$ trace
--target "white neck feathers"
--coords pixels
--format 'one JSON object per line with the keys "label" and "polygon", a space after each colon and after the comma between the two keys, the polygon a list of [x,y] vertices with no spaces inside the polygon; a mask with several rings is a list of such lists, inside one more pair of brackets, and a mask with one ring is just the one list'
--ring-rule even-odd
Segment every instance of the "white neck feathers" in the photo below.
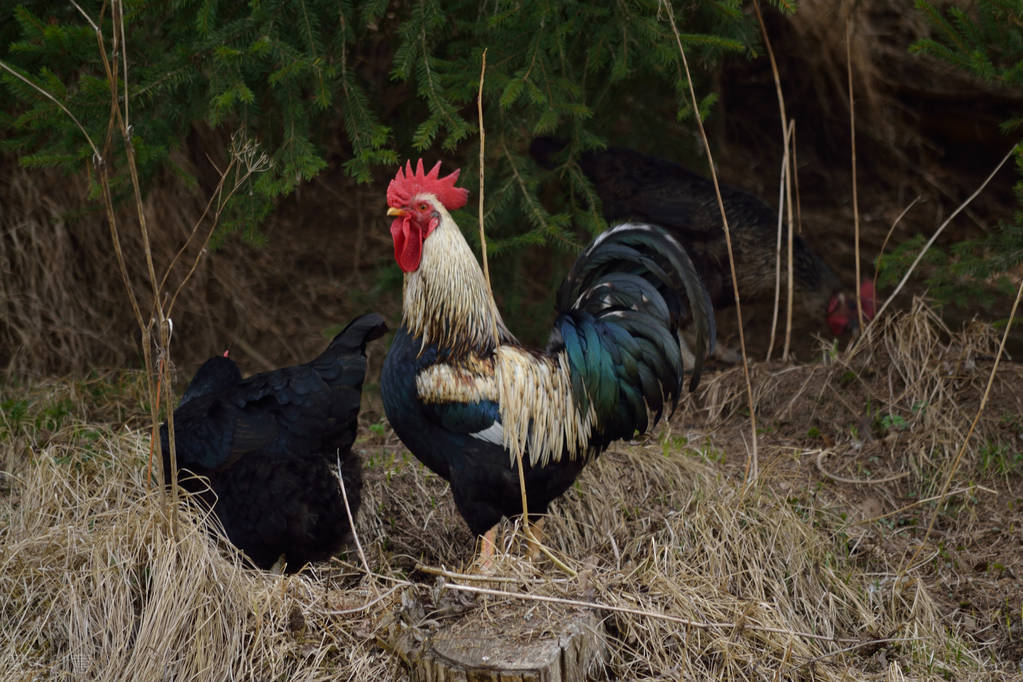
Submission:
{"label": "white neck feathers", "polygon": [[502,320],[489,287],[475,256],[451,216],[436,199],[429,195],[440,216],[439,224],[423,243],[421,261],[418,270],[405,275],[403,299],[403,321],[411,334],[421,338],[424,344],[432,343],[461,355],[466,352],[481,354],[492,352],[500,342],[513,340]]}

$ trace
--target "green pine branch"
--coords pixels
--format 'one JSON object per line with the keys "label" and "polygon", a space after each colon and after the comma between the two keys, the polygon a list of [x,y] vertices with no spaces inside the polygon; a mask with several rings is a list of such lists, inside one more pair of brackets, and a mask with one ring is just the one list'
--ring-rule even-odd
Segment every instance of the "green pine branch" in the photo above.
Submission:
{"label": "green pine branch", "polygon": [[[916,7],[927,18],[933,34],[917,41],[910,48],[913,53],[925,54],[948,63],[975,77],[1017,91],[1023,90],[1023,5],[1013,0],[981,0],[967,9],[951,5],[942,10],[929,0],[917,0]],[[925,280],[931,294],[938,302],[965,305],[978,302],[986,306],[993,301],[993,293],[1012,287],[1006,275],[1023,261],[1023,208],[1019,208],[1010,220],[999,224],[984,238],[967,240],[948,246],[946,251],[932,247],[924,261],[931,266]],[[900,280],[923,240],[910,240],[880,260],[879,269],[882,283]],[[1010,112],[1009,118],[1000,125],[1009,146],[1018,134],[1023,112]],[[1023,145],[1016,144],[1017,171],[1023,178]],[[1023,179],[1014,188],[1018,206],[1023,207]]]}
{"label": "green pine branch", "polygon": [[[674,44],[659,0],[602,3],[545,0],[517,5],[435,0],[388,1],[284,0],[232,3],[221,0],[171,0],[165,3],[134,3],[126,9],[129,102],[140,174],[145,187],[172,165],[172,151],[184,144],[193,128],[210,127],[225,140],[237,129],[258,140],[274,163],[232,198],[216,240],[233,230],[259,240],[258,224],[280,199],[327,168],[327,159],[340,154],[342,171],[360,183],[376,179],[416,152],[467,168],[463,177],[471,186],[476,158],[476,101],[482,50],[488,49],[483,101],[488,137],[488,160],[487,219],[494,228],[497,251],[537,244],[574,248],[601,226],[599,202],[577,168],[567,172],[568,190],[562,198],[541,197],[553,174],[538,168],[525,152],[533,135],[554,134],[570,140],[570,154],[602,145],[628,119],[636,139],[649,138],[649,129],[692,115]],[[102,140],[109,113],[109,93],[92,29],[75,8],[40,0],[25,0],[18,6],[0,8],[0,59],[71,110],[91,136]],[[18,155],[22,163],[84,172],[92,158],[80,130],[51,102],[7,72],[0,75],[0,150]],[[755,53],[757,31],[738,0],[692,3],[675,0],[673,10],[685,29],[683,40],[701,62],[711,63],[725,53]],[[81,0],[78,5],[109,34],[111,26],[102,0]],[[715,100],[704,85],[701,111],[706,115]],[[114,168],[113,187],[126,187],[124,169]]]}

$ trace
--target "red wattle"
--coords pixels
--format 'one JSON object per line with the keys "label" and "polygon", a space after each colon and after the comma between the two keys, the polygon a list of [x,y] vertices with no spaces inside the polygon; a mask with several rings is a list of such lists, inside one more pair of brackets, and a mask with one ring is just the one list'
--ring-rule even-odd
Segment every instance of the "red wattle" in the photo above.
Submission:
{"label": "red wattle", "polygon": [[843,294],[836,294],[831,300],[828,307],[827,322],[834,336],[841,336],[848,328],[850,321],[848,316],[849,308]]}
{"label": "red wattle", "polygon": [[392,223],[391,232],[394,243],[395,258],[400,268],[406,273],[411,273],[418,269],[421,260],[423,236],[421,231],[409,215],[395,219]]}
{"label": "red wattle", "polygon": [[875,288],[871,279],[864,279],[860,289],[861,303],[866,320],[872,319],[876,313],[876,303],[877,297]]}

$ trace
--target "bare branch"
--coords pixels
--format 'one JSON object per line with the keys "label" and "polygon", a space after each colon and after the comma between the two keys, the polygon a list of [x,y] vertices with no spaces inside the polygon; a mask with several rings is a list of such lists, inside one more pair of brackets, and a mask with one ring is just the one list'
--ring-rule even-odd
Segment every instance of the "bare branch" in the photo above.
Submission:
{"label": "bare branch", "polygon": [[51,101],[67,115],[75,124],[80,130],[93,151],[95,161],[97,165],[103,164],[103,158],[94,142],[84,127],[69,109],[50,93],[19,73],[0,59],[0,67],[31,87],[43,96]]}

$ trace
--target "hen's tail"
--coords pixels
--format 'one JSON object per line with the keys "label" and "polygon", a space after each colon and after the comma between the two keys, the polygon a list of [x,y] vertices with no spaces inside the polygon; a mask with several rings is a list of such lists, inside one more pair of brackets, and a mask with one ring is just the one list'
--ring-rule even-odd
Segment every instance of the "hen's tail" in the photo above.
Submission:
{"label": "hen's tail", "polygon": [[678,330],[691,322],[696,334],[695,363],[689,389],[697,387],[704,358],[713,349],[716,331],[711,300],[687,253],[678,242],[658,226],[626,222],[603,233],[580,255],[558,292],[557,301],[559,316],[548,347],[551,352],[565,351],[569,361],[574,399],[584,415],[592,405],[596,418],[596,429],[605,444],[615,439],[631,437],[636,430],[643,431],[648,427],[647,410],[653,411],[655,421],[660,418],[666,401],[673,408],[681,392],[684,370]]}
{"label": "hen's tail", "polygon": [[325,350],[309,364],[328,384],[341,384],[346,386],[361,387],[366,371],[365,351],[367,343],[382,336],[387,330],[387,326],[381,315],[374,313],[369,313],[356,318],[337,334]]}

